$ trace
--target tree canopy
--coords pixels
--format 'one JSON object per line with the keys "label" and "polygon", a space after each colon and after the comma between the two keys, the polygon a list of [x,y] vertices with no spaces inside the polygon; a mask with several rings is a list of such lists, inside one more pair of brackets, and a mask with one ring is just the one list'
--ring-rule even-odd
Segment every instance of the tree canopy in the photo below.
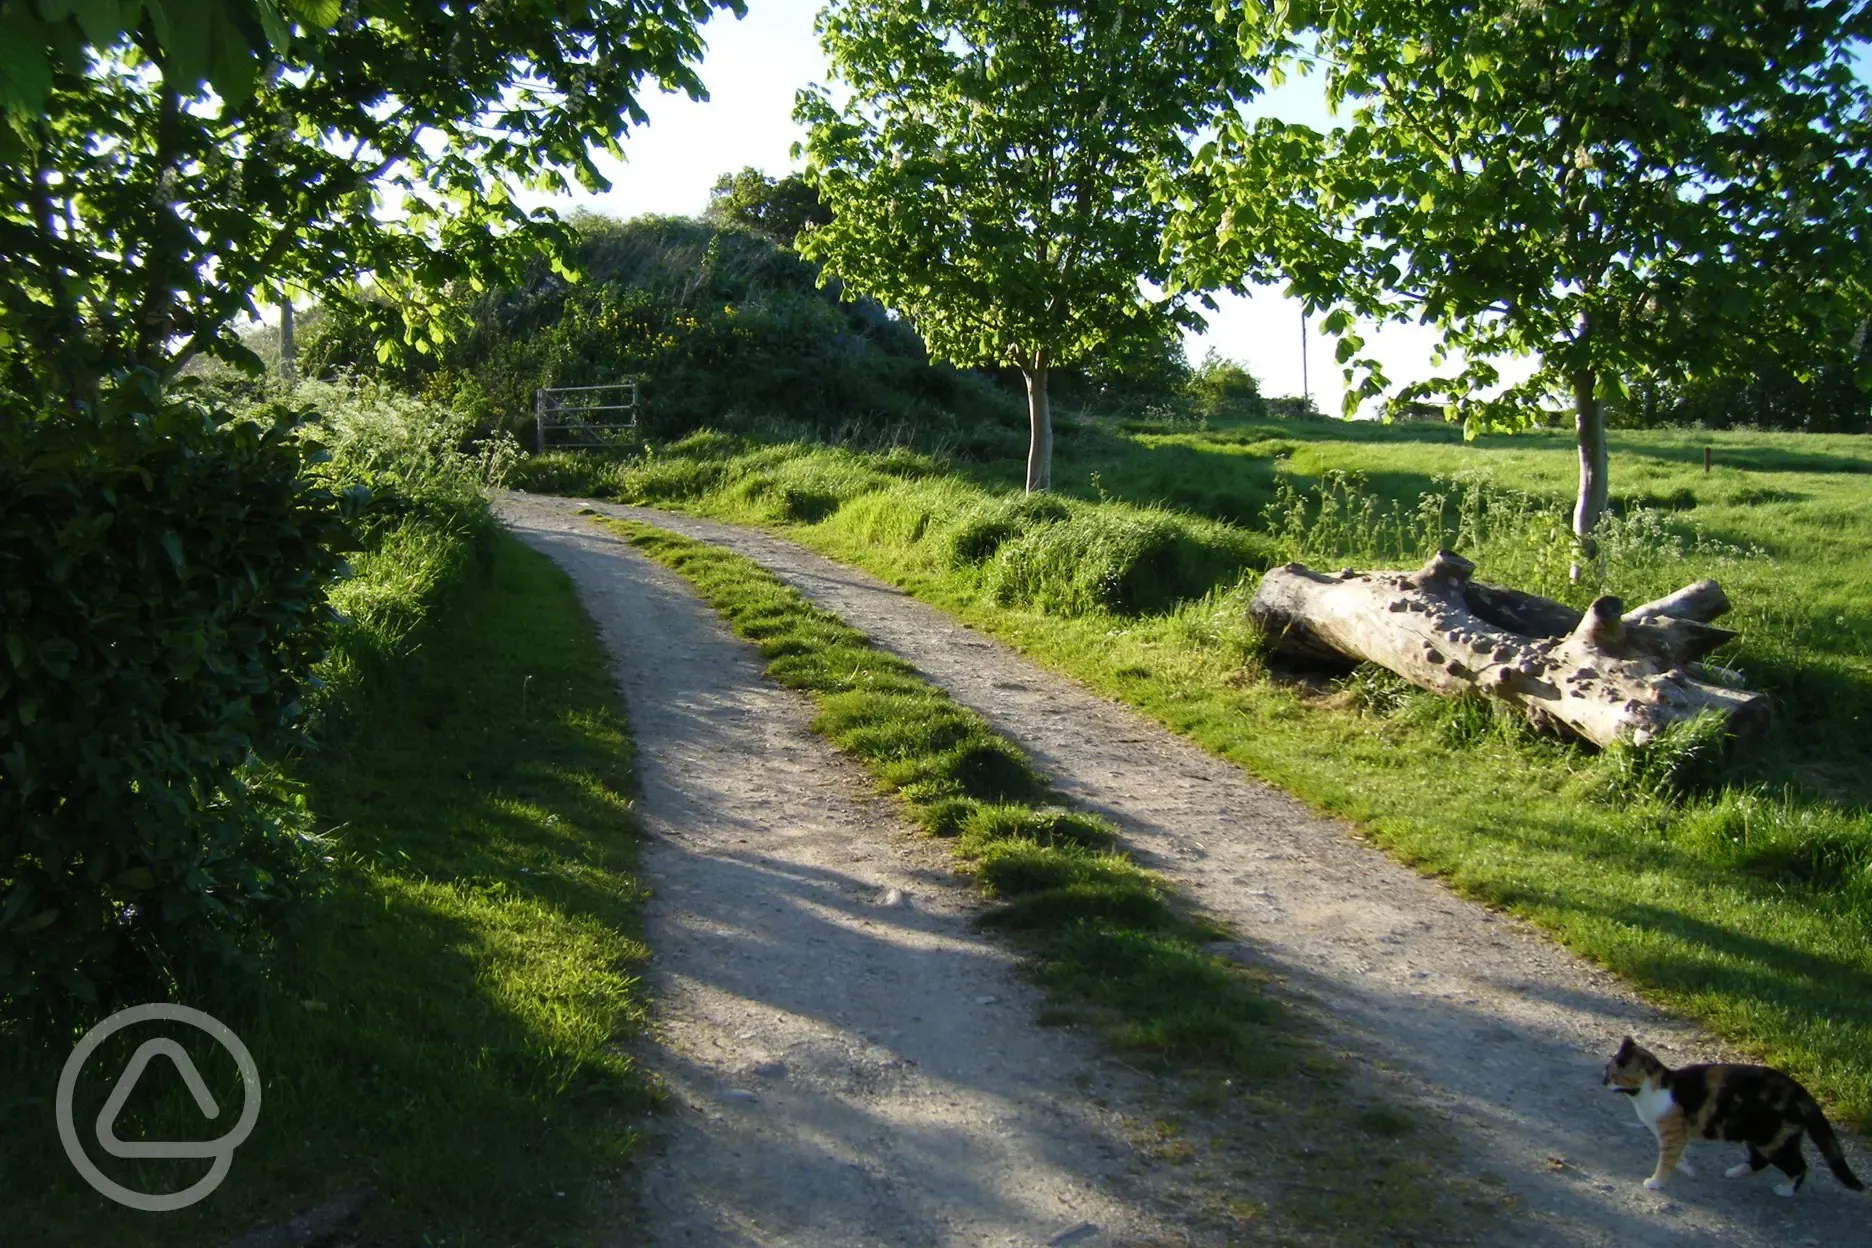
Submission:
{"label": "tree canopy", "polygon": [[[1332,136],[1306,194],[1321,213],[1318,229],[1293,236],[1282,258],[1296,294],[1329,307],[1354,405],[1389,388],[1352,329],[1352,314],[1416,318],[1438,326],[1463,367],[1399,391],[1397,403],[1442,395],[1477,428],[1522,425],[1556,395],[1572,402],[1580,428],[1583,479],[1575,532],[1588,536],[1606,501],[1603,400],[1633,383],[1747,369],[1769,353],[1800,369],[1801,342],[1847,333],[1863,304],[1872,190],[1867,164],[1868,94],[1851,61],[1872,28],[1865,5],[1754,4],[1649,0],[1615,6],[1578,0],[1532,6],[1501,0],[1430,6],[1400,0],[1296,5],[1292,21],[1312,38],[1332,105],[1350,109],[1350,122]],[[1243,123],[1223,127],[1215,158],[1200,171],[1180,238],[1203,243],[1204,279],[1245,271],[1255,259],[1216,224],[1267,194],[1266,163]],[[1537,356],[1532,377],[1497,392],[1501,356]]]}
{"label": "tree canopy", "polygon": [[829,223],[830,215],[813,187],[797,172],[775,179],[750,166],[734,174],[722,173],[712,188],[704,219],[745,228],[783,246],[792,247],[801,231]]}
{"label": "tree canopy", "polygon": [[382,349],[426,349],[442,334],[426,292],[512,273],[540,249],[563,250],[569,234],[550,211],[519,208],[515,188],[603,187],[593,148],[616,154],[625,131],[646,119],[637,94],[645,81],[701,97],[699,27],[716,7],[741,11],[739,0],[520,0],[497,7],[416,5],[399,0],[287,0],[207,5],[6,0],[3,64],[9,73],[0,156],[0,361],[15,381],[83,401],[105,377],[137,367],[167,378],[198,353],[245,359],[233,326],[241,313],[292,288],[368,308],[390,328]]}
{"label": "tree canopy", "polygon": [[810,126],[808,174],[833,217],[830,223],[803,236],[800,249],[852,293],[868,295],[911,317],[934,355],[961,366],[1012,365],[1027,378],[1032,426],[1027,487],[1045,489],[1051,475],[1047,369],[1086,359],[1131,336],[1160,340],[1165,324],[1201,324],[1187,298],[1162,291],[1172,269],[1161,244],[1170,209],[1151,194],[1152,176],[1188,168],[1196,135],[1258,86],[1233,22],[1220,20],[1208,0],[1097,0],[1065,5],[1029,5],[996,0],[833,0],[818,25],[835,80],[850,90],[843,108],[822,88],[800,93],[795,115]]}

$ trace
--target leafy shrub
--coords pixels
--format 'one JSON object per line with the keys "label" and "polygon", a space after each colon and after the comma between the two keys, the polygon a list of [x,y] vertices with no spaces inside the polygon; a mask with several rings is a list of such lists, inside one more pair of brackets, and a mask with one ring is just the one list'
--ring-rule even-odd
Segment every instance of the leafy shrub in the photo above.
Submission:
{"label": "leafy shrub", "polygon": [[930,446],[965,421],[1018,421],[1019,403],[991,382],[930,362],[915,331],[871,301],[843,301],[837,287],[819,288],[816,269],[790,250],[747,230],[672,217],[638,219],[627,223],[586,216],[577,222],[582,238],[577,259],[587,279],[574,285],[540,267],[511,288],[462,297],[453,310],[472,323],[473,329],[433,354],[386,365],[376,360],[374,335],[364,318],[331,316],[301,357],[314,373],[348,368],[377,374],[461,410],[484,429],[502,428],[529,439],[536,388],[637,380],[641,387],[641,433],[674,438],[736,412],[799,422],[824,439],[852,430],[894,427]]}
{"label": "leafy shrub", "polygon": [[1267,405],[1260,393],[1257,380],[1240,364],[1221,357],[1211,350],[1193,371],[1185,385],[1189,397],[1199,415],[1210,418],[1261,419],[1267,414]]}
{"label": "leafy shrub", "polygon": [[315,477],[315,452],[296,433],[293,413],[240,421],[191,400],[129,386],[95,416],[39,410],[12,395],[0,395],[0,1012],[52,1014],[141,992],[231,958],[291,899],[308,853],[290,794],[254,755],[293,738],[329,635],[326,587],[341,569],[345,529],[341,497]]}
{"label": "leafy shrub", "polygon": [[522,456],[517,441],[504,431],[480,436],[472,420],[447,406],[414,398],[372,380],[348,379],[337,384],[306,382],[289,390],[291,401],[316,408],[318,436],[330,454],[321,474],[329,481],[369,492],[363,518],[369,525],[414,514],[476,525],[486,516],[486,490],[502,486]]}

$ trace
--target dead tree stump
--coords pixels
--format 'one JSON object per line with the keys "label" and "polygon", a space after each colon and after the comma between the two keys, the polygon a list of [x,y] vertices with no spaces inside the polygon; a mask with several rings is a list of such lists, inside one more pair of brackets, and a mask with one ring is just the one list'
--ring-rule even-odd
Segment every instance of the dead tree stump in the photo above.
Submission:
{"label": "dead tree stump", "polygon": [[1752,738],[1767,724],[1767,698],[1720,683],[1696,661],[1737,635],[1709,622],[1729,609],[1728,601],[1714,581],[1703,581],[1627,612],[1618,597],[1601,596],[1583,613],[1539,596],[1473,581],[1473,562],[1444,550],[1415,573],[1376,571],[1323,574],[1294,563],[1268,572],[1249,608],[1250,620],[1272,641],[1275,652],[1297,658],[1342,663],[1370,660],[1439,695],[1481,692],[1519,706],[1538,727],[1560,727],[1603,747],[1618,741],[1646,745],[1668,726],[1710,711],[1720,715],[1733,735]]}

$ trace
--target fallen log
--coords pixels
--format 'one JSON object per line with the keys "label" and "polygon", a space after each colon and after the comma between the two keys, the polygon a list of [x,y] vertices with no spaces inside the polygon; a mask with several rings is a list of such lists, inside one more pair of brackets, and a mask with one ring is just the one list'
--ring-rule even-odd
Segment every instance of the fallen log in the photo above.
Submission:
{"label": "fallen log", "polygon": [[1709,623],[1730,606],[1717,585],[1707,580],[1627,612],[1617,597],[1600,597],[1584,613],[1532,594],[1473,581],[1473,562],[1442,550],[1414,574],[1388,571],[1321,573],[1293,563],[1265,574],[1248,616],[1280,654],[1316,661],[1375,662],[1419,686],[1447,696],[1477,691],[1519,706],[1537,726],[1563,728],[1603,747],[1619,741],[1645,745],[1668,726],[1708,711],[1722,716],[1730,733],[1749,738],[1766,726],[1769,709],[1766,697],[1700,678],[1711,674],[1695,662],[1737,634]]}
{"label": "fallen log", "polygon": [[[1694,662],[1740,635],[1708,622],[1730,610],[1730,603],[1715,581],[1705,580],[1624,613],[1621,618],[1631,645],[1647,650],[1672,664]],[[1531,637],[1564,637],[1579,627],[1585,613],[1555,601],[1509,588],[1470,580],[1463,588],[1464,602],[1477,617],[1508,631]]]}

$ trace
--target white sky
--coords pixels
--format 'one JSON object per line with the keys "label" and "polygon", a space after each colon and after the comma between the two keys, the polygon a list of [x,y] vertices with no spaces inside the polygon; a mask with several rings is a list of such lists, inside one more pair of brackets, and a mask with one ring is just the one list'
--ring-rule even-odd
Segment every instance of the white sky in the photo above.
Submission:
{"label": "white sky", "polygon": [[[749,0],[744,20],[720,13],[705,29],[709,49],[700,71],[711,98],[698,104],[680,95],[657,95],[643,101],[651,122],[624,139],[625,164],[600,158],[612,191],[539,200],[562,210],[586,206],[623,219],[648,213],[694,215],[704,208],[717,176],[751,165],[775,177],[799,166],[789,149],[805,135],[790,117],[797,89],[825,78],[825,61],[813,32],[813,20],[823,0]],[[1301,306],[1270,287],[1249,298],[1222,295],[1206,333],[1190,337],[1187,347],[1192,364],[1211,348],[1246,365],[1269,396],[1301,393]],[[1394,386],[1428,375],[1432,332],[1414,325],[1391,325],[1366,332],[1368,351],[1381,361]],[[1330,122],[1318,79],[1296,79],[1264,97],[1254,111],[1324,128]],[[1314,327],[1307,335],[1308,377],[1316,404],[1328,414],[1337,414],[1344,384],[1329,340]],[[1523,376],[1522,369],[1503,367],[1504,375]]]}

